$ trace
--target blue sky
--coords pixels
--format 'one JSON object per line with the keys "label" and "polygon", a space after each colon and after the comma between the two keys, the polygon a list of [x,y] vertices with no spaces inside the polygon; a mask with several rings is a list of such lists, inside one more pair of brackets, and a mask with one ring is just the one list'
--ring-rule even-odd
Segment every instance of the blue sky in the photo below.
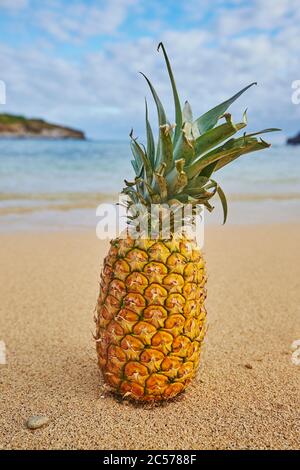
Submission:
{"label": "blue sky", "polygon": [[249,128],[254,129],[273,126],[281,127],[286,135],[300,130],[300,106],[291,103],[292,81],[300,79],[300,56],[299,52],[300,12],[298,0],[214,0],[173,1],[143,0],[68,0],[0,0],[0,80],[5,81],[7,89],[7,104],[1,106],[0,111],[26,114],[84,129],[90,137],[126,139],[132,126],[139,135],[144,134],[144,95],[150,98],[146,85],[138,71],[144,71],[155,85],[167,109],[170,121],[173,115],[170,88],[161,54],[156,52],[157,43],[162,40],[169,52],[182,102],[187,98],[193,106],[195,117],[253,81],[258,81],[259,86],[251,89],[232,109],[235,119],[239,120],[243,111],[248,106]]}

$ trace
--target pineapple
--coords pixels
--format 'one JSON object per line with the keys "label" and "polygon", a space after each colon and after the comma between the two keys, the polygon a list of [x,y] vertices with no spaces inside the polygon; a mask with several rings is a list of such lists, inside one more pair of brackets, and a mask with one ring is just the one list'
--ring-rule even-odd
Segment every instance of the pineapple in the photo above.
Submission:
{"label": "pineapple", "polygon": [[[227,204],[224,192],[211,175],[242,155],[269,147],[270,145],[255,135],[278,130],[273,128],[235,138],[232,136],[247,125],[246,111],[240,123],[234,123],[227,109],[238,97],[255,83],[250,84],[232,97],[193,121],[191,106],[186,101],[182,111],[170,63],[164,46],[161,42],[157,48],[162,50],[171,84],[175,106],[175,125],[169,124],[162,104],[151,82],[144,76],[150,88],[158,113],[159,130],[158,143],[156,147],[148,117],[148,110],[146,101],[146,117],[147,147],[142,146],[130,133],[133,158],[132,163],[136,176],[133,182],[126,181],[123,191],[127,198],[129,228],[125,236],[113,240],[102,271],[96,318],[96,345],[99,365],[107,387],[122,397],[144,402],[166,400],[173,398],[184,390],[195,375],[200,361],[200,354],[206,328],[206,312],[204,303],[206,296],[206,279],[205,262],[194,238],[185,229],[177,231],[171,223],[171,235],[166,239],[158,227],[155,237],[146,236],[142,229],[138,237],[131,236],[130,227],[136,217],[134,209],[138,204],[149,211],[153,204],[163,204],[172,207],[180,208],[188,204],[205,206],[210,212],[213,208],[209,201],[216,193],[219,197],[223,208],[225,224],[227,213]],[[186,226],[194,224],[194,216],[183,221]],[[218,125],[219,119],[225,120]]]}

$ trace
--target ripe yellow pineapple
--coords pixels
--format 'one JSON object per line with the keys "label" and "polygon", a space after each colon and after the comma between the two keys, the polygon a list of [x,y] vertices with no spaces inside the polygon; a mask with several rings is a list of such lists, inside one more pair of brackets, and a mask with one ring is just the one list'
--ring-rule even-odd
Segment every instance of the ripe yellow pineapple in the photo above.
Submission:
{"label": "ripe yellow pineapple", "polygon": [[[206,295],[206,278],[204,260],[194,238],[184,229],[178,230],[172,222],[170,238],[163,237],[159,223],[155,237],[148,236],[141,229],[139,236],[133,236],[129,228],[125,236],[113,240],[102,270],[96,320],[96,341],[99,364],[106,384],[120,396],[140,401],[158,401],[172,398],[184,390],[195,374],[199,365],[201,346],[205,335],[206,313],[204,303]],[[227,215],[227,203],[223,191],[211,175],[243,154],[269,147],[267,143],[255,137],[258,133],[231,138],[237,132],[246,126],[246,112],[241,123],[234,124],[226,110],[251,84],[229,99],[193,121],[190,105],[186,102],[182,111],[172,71],[164,46],[160,44],[165,59],[174,97],[176,126],[172,126],[168,123],[163,106],[150,82],[146,77],[158,111],[159,127],[158,143],[155,147],[146,104],[147,147],[141,146],[131,133],[132,163],[136,176],[134,182],[127,182],[123,192],[128,198],[128,221],[133,224],[137,216],[136,206],[142,206],[149,214],[153,204],[181,208],[188,204],[193,206],[204,205],[209,211],[213,209],[209,201],[215,194],[219,195],[224,212],[224,223]],[[183,226],[194,225],[194,216],[183,219]],[[220,118],[224,118],[226,122],[217,125]],[[259,133],[273,131],[278,129],[265,129]]]}

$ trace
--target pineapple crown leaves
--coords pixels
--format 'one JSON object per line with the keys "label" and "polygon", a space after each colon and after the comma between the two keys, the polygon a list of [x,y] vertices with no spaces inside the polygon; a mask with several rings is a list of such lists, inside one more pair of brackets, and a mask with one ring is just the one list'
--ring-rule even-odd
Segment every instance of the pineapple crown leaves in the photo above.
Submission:
{"label": "pineapple crown leaves", "polygon": [[[125,180],[126,187],[122,190],[130,199],[133,204],[137,202],[147,206],[158,203],[166,203],[170,205],[175,201],[180,204],[191,203],[205,205],[210,212],[214,207],[208,201],[217,193],[222,205],[225,224],[228,209],[225,195],[222,189],[212,177],[214,173],[243,155],[270,147],[270,145],[257,135],[281,130],[276,128],[270,128],[249,134],[245,132],[242,136],[235,138],[235,134],[247,126],[247,115],[245,110],[241,122],[234,123],[231,114],[226,111],[244,92],[257,83],[253,82],[225,101],[213,108],[194,120],[190,103],[186,101],[182,110],[174,77],[167,53],[163,44],[159,43],[158,48],[163,54],[172,90],[175,110],[175,125],[169,125],[163,105],[155,89],[149,79],[141,72],[149,87],[157,110],[159,135],[156,145],[151,125],[149,121],[148,106],[145,98],[145,118],[147,142],[145,148],[130,131],[131,147],[133,158],[131,162],[136,175],[135,181],[130,183]],[[224,122],[218,123],[223,118]]]}

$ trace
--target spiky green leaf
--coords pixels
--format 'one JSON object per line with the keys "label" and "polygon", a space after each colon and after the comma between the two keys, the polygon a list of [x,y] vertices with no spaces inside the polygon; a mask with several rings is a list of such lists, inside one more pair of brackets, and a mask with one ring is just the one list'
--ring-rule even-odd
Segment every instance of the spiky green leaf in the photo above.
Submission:
{"label": "spiky green leaf", "polygon": [[159,137],[159,142],[157,147],[157,151],[155,164],[156,168],[161,162],[165,162],[169,169],[172,165],[172,141],[169,132],[166,132],[166,130],[169,126],[167,122],[165,111],[161,102],[154,88],[148,78],[142,73],[141,73],[147,81],[157,108],[159,126],[160,130]]}
{"label": "spiky green leaf", "polygon": [[138,166],[137,162],[135,160],[131,160],[131,164],[133,168],[136,175],[138,175],[140,172],[140,168]]}
{"label": "spiky green leaf", "polygon": [[158,118],[159,126],[167,124],[167,121],[165,111],[161,102],[156,92],[156,91],[150,81],[147,77],[146,75],[141,72],[140,72],[143,77],[144,77],[148,84],[154,100],[157,108]]}
{"label": "spiky green leaf", "polygon": [[166,64],[171,84],[172,88],[173,95],[175,108],[175,120],[176,126],[174,135],[174,139],[173,141],[175,146],[180,134],[180,133],[182,126],[182,117],[180,101],[177,90],[172,70],[166,51],[164,46],[162,42],[160,42],[158,46],[158,51],[160,48],[162,49]]}
{"label": "spiky green leaf", "polygon": [[214,167],[213,172],[215,172],[232,162],[241,156],[245,154],[250,153],[264,149],[270,147],[270,144],[262,140],[258,141],[256,141],[256,142],[249,146],[248,151],[244,151],[240,153],[238,152],[232,155],[226,156],[225,157],[221,159],[216,161]]}
{"label": "spiky green leaf", "polygon": [[[202,173],[202,170],[208,166],[221,159],[228,159],[228,163],[232,158],[235,159],[241,155],[264,148],[269,147],[269,144],[263,141],[258,141],[254,136],[245,134],[244,136],[237,139],[231,139],[221,146],[216,148],[199,158],[194,162],[190,166],[187,170],[187,173],[190,179],[191,178],[201,173],[202,176],[211,176],[206,173]],[[272,132],[277,129],[266,129],[262,131],[257,133],[256,135],[261,133]],[[216,165],[214,166],[210,166],[215,172]]]}
{"label": "spiky green leaf", "polygon": [[162,203],[167,197],[168,195],[168,188],[167,183],[165,177],[158,173],[155,173],[154,175],[159,188],[159,191]]}
{"label": "spiky green leaf", "polygon": [[166,165],[166,171],[168,172],[173,166],[173,146],[171,137],[170,132],[170,126],[167,124],[163,126],[160,126],[160,155],[159,162],[161,163],[165,163]]}
{"label": "spiky green leaf", "polygon": [[228,211],[228,206],[226,197],[224,192],[220,186],[216,181],[212,180],[211,181],[217,185],[217,192],[219,196],[221,203],[223,211],[223,224],[225,224],[227,219]]}
{"label": "spiky green leaf", "polygon": [[283,130],[279,128],[268,128],[257,132],[248,134],[247,136],[250,137],[256,136],[264,133],[275,132]]}
{"label": "spiky green leaf", "polygon": [[198,118],[195,122],[195,124],[200,134],[202,134],[215,126],[218,120],[226,111],[231,104],[238,98],[248,89],[253,86],[257,84],[257,82],[253,82],[244,88],[227,100],[213,108]]}
{"label": "spiky green leaf", "polygon": [[131,136],[131,147],[133,155],[138,159],[139,158],[142,163],[145,170],[147,180],[151,185],[152,177],[152,169],[149,160],[146,155],[143,149],[142,148],[135,139]]}
{"label": "spiky green leaf", "polygon": [[174,194],[178,194],[183,191],[183,190],[186,186],[188,182],[188,179],[186,173],[183,171],[182,171],[178,173],[177,178],[175,182],[174,188],[173,190]]}
{"label": "spiky green leaf", "polygon": [[194,122],[193,121],[193,116],[191,107],[188,101],[185,101],[185,102],[182,113],[183,123],[189,122],[190,123]]}
{"label": "spiky green leaf", "polygon": [[186,137],[186,133],[184,129],[183,129],[175,147],[174,152],[174,160],[181,159],[179,158],[184,158],[186,165],[190,163],[195,157],[195,152],[193,142]]}
{"label": "spiky green leaf", "polygon": [[154,170],[155,164],[155,144],[152,129],[149,121],[148,114],[148,108],[146,99],[145,98],[146,118],[146,122],[147,142],[147,155],[150,161],[152,167]]}
{"label": "spiky green leaf", "polygon": [[242,122],[237,124],[232,123],[231,117],[227,118],[227,122],[211,129],[206,132],[198,137],[195,141],[195,157],[205,153],[233,135],[246,126],[246,122]]}

